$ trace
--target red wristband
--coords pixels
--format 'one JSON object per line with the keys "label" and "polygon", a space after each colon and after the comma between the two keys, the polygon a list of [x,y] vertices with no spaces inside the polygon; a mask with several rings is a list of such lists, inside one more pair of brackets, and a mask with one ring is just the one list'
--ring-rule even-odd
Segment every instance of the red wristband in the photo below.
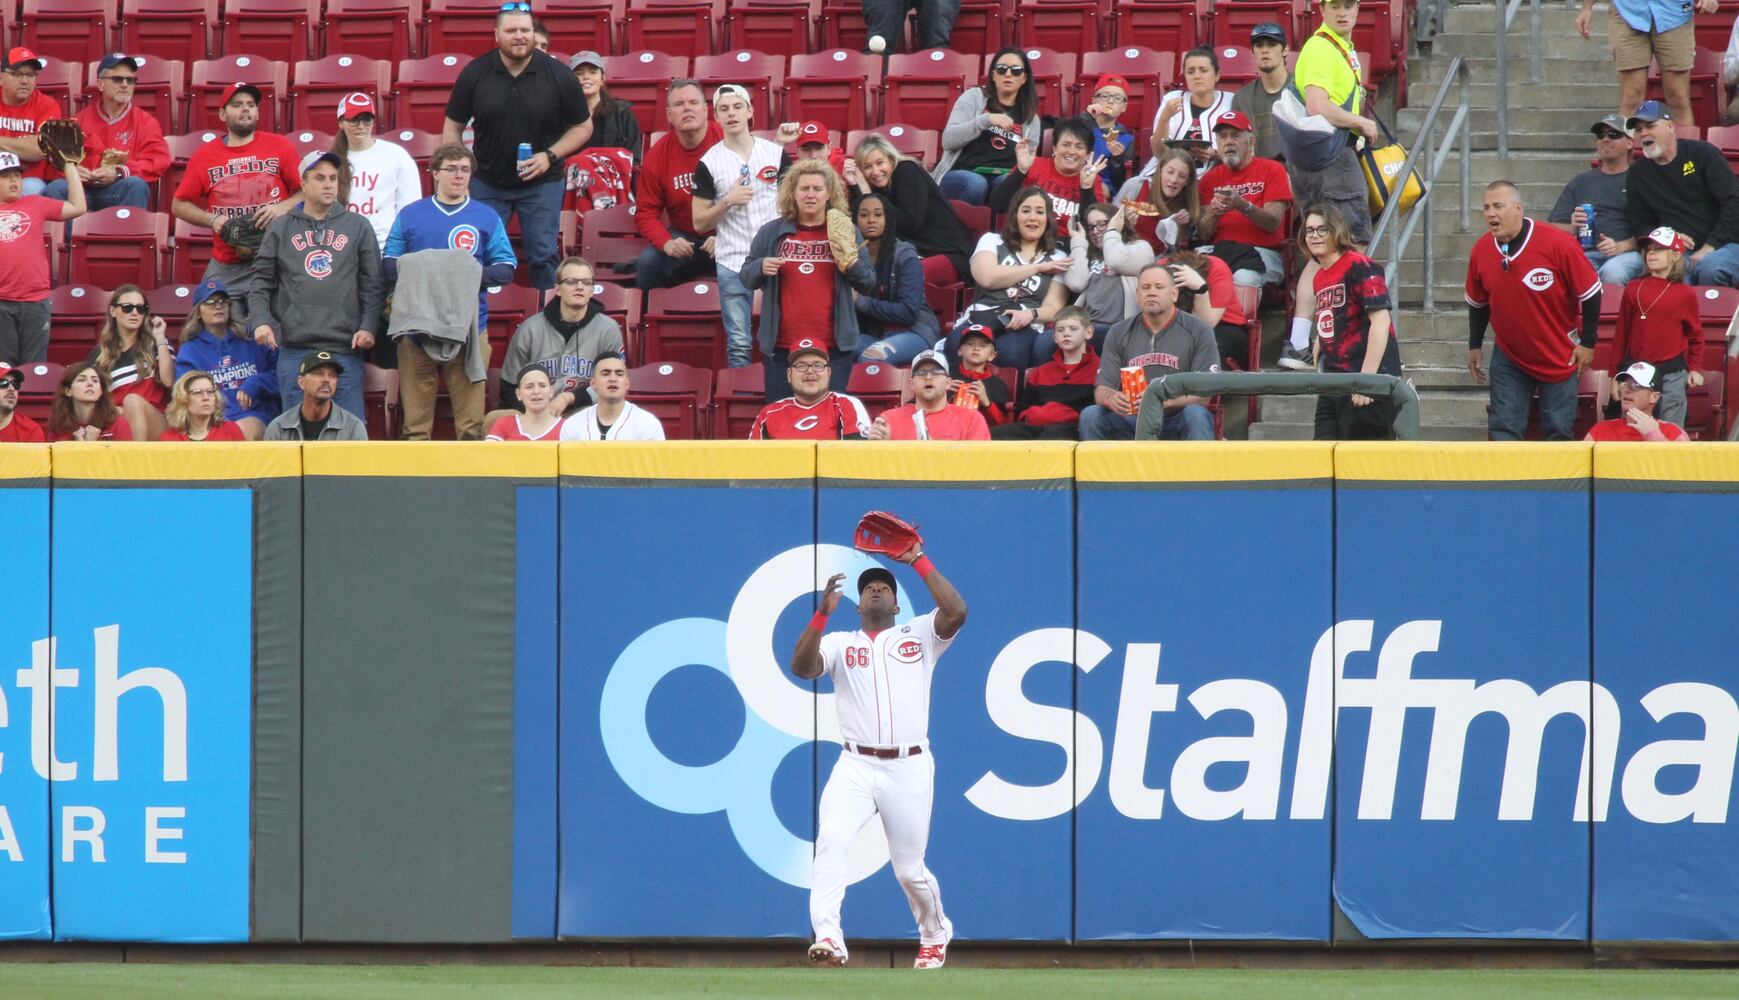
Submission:
{"label": "red wristband", "polygon": [[819,632],[824,632],[828,621],[828,617],[823,611],[817,611],[812,617],[809,627]]}
{"label": "red wristband", "polygon": [[935,572],[936,568],[930,559],[927,555],[920,555],[911,565],[921,578],[927,578],[930,574]]}

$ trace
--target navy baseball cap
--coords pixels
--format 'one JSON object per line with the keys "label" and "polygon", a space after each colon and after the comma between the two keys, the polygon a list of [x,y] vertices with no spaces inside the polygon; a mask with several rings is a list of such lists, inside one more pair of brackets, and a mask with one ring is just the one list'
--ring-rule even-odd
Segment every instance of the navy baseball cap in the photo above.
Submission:
{"label": "navy baseball cap", "polygon": [[897,593],[897,585],[893,574],[888,570],[878,566],[866,570],[858,577],[857,590],[860,596],[871,583],[882,582]]}
{"label": "navy baseball cap", "polygon": [[1250,41],[1253,46],[1258,40],[1270,40],[1285,45],[1287,41],[1286,33],[1281,25],[1274,21],[1264,21],[1251,28]]}
{"label": "navy baseball cap", "polygon": [[220,280],[213,278],[204,280],[197,286],[192,295],[192,304],[196,306],[202,304],[214,295],[220,295],[229,296],[226,286]]}
{"label": "navy baseball cap", "polygon": [[140,69],[139,60],[124,53],[117,52],[106,55],[100,62],[97,69],[98,75],[117,66],[125,65],[136,72]]}
{"label": "navy baseball cap", "polygon": [[1626,123],[1627,129],[1633,129],[1640,122],[1672,121],[1672,116],[1670,110],[1661,100],[1647,100],[1637,107]]}
{"label": "navy baseball cap", "polygon": [[325,151],[313,150],[303,157],[300,167],[300,174],[305,175],[317,165],[322,162],[329,163],[337,169],[342,170],[346,162],[336,153],[329,150]]}

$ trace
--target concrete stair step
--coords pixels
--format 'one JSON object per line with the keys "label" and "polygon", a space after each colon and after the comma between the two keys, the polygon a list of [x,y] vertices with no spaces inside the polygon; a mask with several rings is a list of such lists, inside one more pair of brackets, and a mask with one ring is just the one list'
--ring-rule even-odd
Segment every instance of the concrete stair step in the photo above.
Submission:
{"label": "concrete stair step", "polygon": [[[1409,363],[1404,366],[1406,376],[1413,381],[1417,389],[1459,389],[1474,390],[1479,388],[1479,384],[1475,382],[1464,366],[1457,368],[1435,367],[1417,367]],[[1403,357],[1409,356],[1413,345],[1403,344]],[[1460,352],[1465,358],[1465,345]]]}
{"label": "concrete stair step", "polygon": [[[1524,191],[1533,190],[1553,190],[1553,202],[1557,192],[1572,177],[1588,169],[1592,153],[1592,137],[1584,130],[1582,137],[1586,140],[1587,148],[1583,150],[1547,151],[1513,151],[1508,159],[1497,157],[1494,152],[1474,149],[1470,166],[1470,196],[1476,196],[1485,183],[1498,178],[1508,179],[1520,186],[1542,184],[1540,189],[1523,187]],[[1452,154],[1445,162],[1438,180],[1439,185],[1457,183],[1460,177],[1461,165],[1459,155]]]}
{"label": "concrete stair step", "polygon": [[[1511,95],[1512,106],[1507,123],[1512,149],[1591,149],[1590,123],[1614,109],[1605,103],[1568,104],[1543,110],[1524,104],[1528,99],[1524,92]],[[1471,114],[1474,148],[1479,149],[1494,149],[1498,125],[1496,109],[1489,106],[1475,108]],[[1418,131],[1428,107],[1417,104],[1400,112],[1394,125],[1398,136],[1410,140]],[[1441,142],[1442,128],[1449,120],[1447,111],[1440,113],[1438,136]]]}
{"label": "concrete stair step", "polygon": [[[1482,55],[1468,55],[1464,52],[1450,54],[1435,48],[1430,56],[1416,57],[1409,67],[1411,99],[1429,101],[1446,73],[1454,55],[1461,55],[1470,71],[1470,84],[1473,89],[1483,84],[1494,84],[1496,75],[1495,47],[1488,47]],[[1573,84],[1585,86],[1602,86],[1611,90],[1614,105],[1617,97],[1616,79],[1610,70],[1610,60],[1603,49],[1597,57],[1541,58],[1541,84]],[[1510,85],[1532,87],[1530,62],[1525,57],[1509,61]],[[1456,91],[1452,89],[1450,99],[1455,100]]]}
{"label": "concrete stair step", "polygon": [[[1491,2],[1458,2],[1446,5],[1441,33],[1492,35],[1497,27],[1496,13]],[[1567,36],[1583,42],[1575,28],[1576,8],[1565,3],[1554,3],[1550,0],[1541,0],[1542,38],[1553,36]],[[1605,1],[1594,6],[1594,37],[1587,41],[1590,53],[1604,55],[1606,51],[1603,30],[1609,6]],[[1525,40],[1529,29],[1530,11],[1524,3],[1508,29],[1512,37],[1519,33]]]}
{"label": "concrete stair step", "polygon": [[[1529,83],[1525,71],[1519,80],[1513,74],[1509,82],[1512,115],[1522,108],[1599,107],[1617,110],[1618,88],[1610,81],[1597,83],[1599,68],[1591,67],[1582,70],[1574,82],[1555,82]],[[1476,73],[1469,85],[1469,99],[1474,109],[1495,108],[1498,90],[1493,75]],[[1425,84],[1414,82],[1412,91],[1413,105],[1422,109],[1428,108],[1438,86],[1436,82]],[[1442,114],[1447,116],[1453,113],[1453,103],[1459,99],[1459,88],[1452,89]]]}
{"label": "concrete stair step", "polygon": [[1404,314],[1401,320],[1402,326],[1400,343],[1402,359],[1410,374],[1416,368],[1422,370],[1459,370],[1466,376],[1465,363],[1467,354],[1465,317],[1462,317],[1460,336],[1455,339],[1439,339],[1415,340],[1408,336],[1410,317]]}

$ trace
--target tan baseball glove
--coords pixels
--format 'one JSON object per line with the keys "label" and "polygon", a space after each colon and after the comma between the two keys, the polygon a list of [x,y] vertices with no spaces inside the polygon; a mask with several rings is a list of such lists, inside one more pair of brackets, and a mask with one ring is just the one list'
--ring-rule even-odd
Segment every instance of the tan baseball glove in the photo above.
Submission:
{"label": "tan baseball glove", "polygon": [[857,248],[857,230],[851,218],[844,212],[837,209],[829,209],[827,213],[827,230],[831,251],[836,264],[842,270],[846,270],[854,266],[858,259]]}

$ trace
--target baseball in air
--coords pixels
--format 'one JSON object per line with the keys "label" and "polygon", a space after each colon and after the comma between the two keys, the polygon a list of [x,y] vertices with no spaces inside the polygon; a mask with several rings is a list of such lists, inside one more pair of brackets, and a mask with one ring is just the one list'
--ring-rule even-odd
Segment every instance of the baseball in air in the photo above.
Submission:
{"label": "baseball in air", "polygon": [[868,46],[871,52],[878,54],[883,53],[887,46],[885,38],[879,35],[875,35],[870,38],[868,42]]}

